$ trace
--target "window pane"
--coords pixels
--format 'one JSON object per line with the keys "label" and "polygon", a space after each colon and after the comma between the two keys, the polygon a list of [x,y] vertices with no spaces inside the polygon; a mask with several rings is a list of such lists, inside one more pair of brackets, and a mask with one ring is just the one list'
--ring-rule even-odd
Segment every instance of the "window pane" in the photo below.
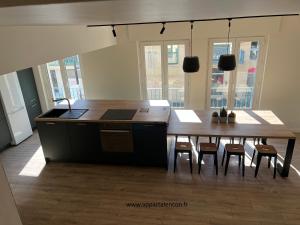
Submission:
{"label": "window pane", "polygon": [[162,77],[161,70],[162,72],[161,57],[161,46],[159,45],[155,45],[151,46],[144,46],[145,62],[146,79],[148,99],[153,100],[158,100],[162,99]]}
{"label": "window pane", "polygon": [[[240,42],[240,58],[239,62],[237,66],[237,77],[235,95],[235,99],[234,108],[244,108],[248,109],[252,108],[253,102],[254,90],[256,78],[256,74],[259,52],[259,41],[246,41],[244,42]],[[240,59],[242,55],[243,60]]]}
{"label": "window pane", "polygon": [[79,58],[77,55],[75,56],[68,57],[63,60],[66,70],[68,81],[68,85],[70,90],[71,98],[75,100],[84,99],[84,93],[82,81],[81,72],[80,67]]}
{"label": "window pane", "polygon": [[[210,92],[211,100],[211,108],[216,108],[227,107],[228,105],[228,96],[229,80],[229,76],[230,72],[226,71],[222,71],[218,70],[218,63],[220,55],[225,54],[227,54],[227,51],[228,43],[219,43],[215,42],[214,44],[213,42],[212,57],[212,69],[210,77],[211,81],[211,94]],[[232,43],[229,43],[229,53],[233,52],[232,51]]]}
{"label": "window pane", "polygon": [[52,61],[54,62],[47,63],[47,68],[51,86],[52,90],[53,98],[64,98],[65,96],[64,88],[62,78],[59,62],[60,61]]}
{"label": "window pane", "polygon": [[184,107],[184,73],[182,67],[183,61],[185,54],[185,45],[183,44],[179,44],[177,45],[167,45],[168,53],[168,100],[169,100],[172,107]]}

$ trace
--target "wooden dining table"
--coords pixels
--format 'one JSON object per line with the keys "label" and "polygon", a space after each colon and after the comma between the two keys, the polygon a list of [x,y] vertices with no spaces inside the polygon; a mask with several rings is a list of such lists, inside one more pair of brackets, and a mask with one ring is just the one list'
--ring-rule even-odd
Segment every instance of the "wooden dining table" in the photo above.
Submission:
{"label": "wooden dining table", "polygon": [[283,165],[279,164],[277,166],[279,172],[282,177],[288,177],[296,139],[295,134],[289,130],[281,120],[271,110],[235,110],[233,111],[236,115],[235,123],[221,123],[212,122],[212,111],[208,110],[175,109],[171,111],[168,128],[168,135],[210,137],[223,137],[230,138],[234,137],[243,138],[262,138],[265,145],[268,139],[288,139]]}

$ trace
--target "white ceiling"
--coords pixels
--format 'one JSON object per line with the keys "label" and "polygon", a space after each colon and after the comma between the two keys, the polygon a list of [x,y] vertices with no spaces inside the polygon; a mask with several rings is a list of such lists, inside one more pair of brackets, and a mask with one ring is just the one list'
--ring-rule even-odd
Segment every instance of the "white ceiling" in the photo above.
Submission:
{"label": "white ceiling", "polygon": [[253,16],[271,14],[287,14],[300,12],[300,0],[101,0],[103,1],[76,3],[24,6],[0,8],[0,25],[77,25],[100,24],[139,22],[167,21],[176,20],[207,19],[210,18],[236,17],[243,16]]}

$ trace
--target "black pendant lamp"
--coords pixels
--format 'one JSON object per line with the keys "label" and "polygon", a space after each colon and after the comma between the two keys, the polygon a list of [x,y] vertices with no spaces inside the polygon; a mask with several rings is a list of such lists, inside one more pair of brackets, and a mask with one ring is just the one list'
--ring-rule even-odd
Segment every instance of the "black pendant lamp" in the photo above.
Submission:
{"label": "black pendant lamp", "polygon": [[231,20],[233,19],[228,19],[228,31],[227,50],[227,54],[221,55],[219,58],[218,65],[218,69],[224,71],[231,71],[235,69],[236,67],[236,59],[234,54],[229,54],[229,38],[230,34]]}
{"label": "black pendant lamp", "polygon": [[191,21],[191,55],[189,56],[184,57],[183,66],[183,71],[187,73],[191,73],[198,72],[200,67],[199,60],[198,56],[192,56],[192,35],[193,25],[193,21]]}

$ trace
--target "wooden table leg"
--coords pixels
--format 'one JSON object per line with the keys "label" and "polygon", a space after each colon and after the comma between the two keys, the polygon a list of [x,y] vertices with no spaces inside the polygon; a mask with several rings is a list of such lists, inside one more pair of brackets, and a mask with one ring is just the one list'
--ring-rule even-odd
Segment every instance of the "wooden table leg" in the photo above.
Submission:
{"label": "wooden table leg", "polygon": [[295,143],[295,139],[289,139],[288,142],[285,157],[283,164],[283,166],[281,166],[278,162],[277,165],[277,169],[282,177],[288,177],[289,173],[290,166],[292,158]]}

